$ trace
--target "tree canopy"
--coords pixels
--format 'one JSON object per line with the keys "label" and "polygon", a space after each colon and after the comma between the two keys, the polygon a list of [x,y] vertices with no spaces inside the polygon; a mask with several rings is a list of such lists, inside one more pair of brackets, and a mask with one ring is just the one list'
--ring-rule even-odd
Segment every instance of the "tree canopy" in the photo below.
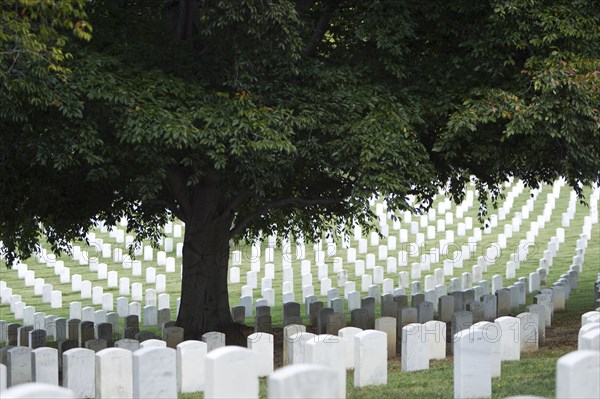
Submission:
{"label": "tree canopy", "polygon": [[[38,1],[12,0],[2,4],[0,40],[0,238],[5,258],[28,257],[43,233],[56,251],[83,235],[98,219],[112,223],[124,215],[140,238],[156,238],[171,214],[185,221],[184,279],[205,281],[217,272],[206,264],[213,253],[228,254],[228,240],[270,233],[317,237],[327,230],[359,223],[370,228],[374,217],[367,200],[375,194],[385,199],[391,212],[427,205],[442,186],[459,202],[467,182],[475,176],[484,216],[486,202],[501,195],[500,185],[512,176],[533,187],[562,175],[575,190],[600,180],[600,3],[588,0],[490,0],[486,1],[342,0],[268,0]],[[215,268],[227,270],[226,260],[212,260]],[[218,284],[226,293],[226,279]],[[204,323],[195,332],[212,327]],[[203,251],[210,241],[210,254]]]}

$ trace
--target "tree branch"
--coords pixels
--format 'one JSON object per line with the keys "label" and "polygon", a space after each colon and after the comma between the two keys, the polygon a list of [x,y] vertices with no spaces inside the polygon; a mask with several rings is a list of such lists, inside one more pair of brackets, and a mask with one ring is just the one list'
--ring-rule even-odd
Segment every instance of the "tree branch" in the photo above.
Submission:
{"label": "tree branch", "polygon": [[312,206],[336,204],[342,201],[342,199],[338,198],[303,199],[303,198],[292,197],[290,198],[281,199],[266,203],[261,207],[250,213],[245,217],[230,230],[230,236],[232,237],[240,233],[253,221],[262,215],[270,209],[287,207],[288,206],[300,207],[305,206]]}
{"label": "tree branch", "polygon": [[154,205],[163,207],[170,211],[174,215],[181,220],[184,221],[184,216],[180,208],[174,200],[170,199],[157,199],[153,200],[149,200],[144,202],[150,205]]}
{"label": "tree branch", "polygon": [[309,41],[304,50],[304,54],[309,57],[314,55],[316,51],[318,45],[321,41],[328,27],[333,13],[333,9],[330,5],[326,5],[321,16],[313,33]]}
{"label": "tree branch", "polygon": [[186,217],[181,208],[175,201],[170,201],[168,207],[169,210],[179,219],[184,222],[186,221]]}
{"label": "tree branch", "polygon": [[219,220],[225,218],[235,211],[238,207],[251,198],[251,196],[250,192],[243,192],[231,201],[227,206],[221,213],[218,218]]}
{"label": "tree branch", "polygon": [[175,200],[179,206],[177,211],[173,210],[171,211],[180,213],[176,216],[185,222],[192,214],[192,206],[190,196],[187,189],[186,180],[181,169],[173,167],[169,167],[167,170],[167,183]]}

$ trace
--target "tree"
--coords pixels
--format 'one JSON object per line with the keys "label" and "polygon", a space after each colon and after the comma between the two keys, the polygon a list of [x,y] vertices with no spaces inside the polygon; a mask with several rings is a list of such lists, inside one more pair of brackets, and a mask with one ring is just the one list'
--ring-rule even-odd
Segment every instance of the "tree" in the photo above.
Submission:
{"label": "tree", "polygon": [[[100,219],[112,224],[125,215],[139,238],[157,238],[165,221],[174,215],[186,223],[181,304],[177,324],[185,328],[186,340],[215,329],[235,337],[227,293],[227,265],[230,241],[274,233],[313,240],[326,232],[341,232],[358,222],[368,229],[377,228],[368,200],[375,195],[386,200],[390,211],[427,207],[440,187],[448,188],[458,202],[471,175],[477,180],[483,219],[490,191],[493,204],[501,194],[500,185],[512,175],[533,187],[562,175],[582,196],[581,186],[600,181],[599,109],[600,39],[598,4],[588,1],[435,1],[252,0],[95,1],[87,6],[59,17],[85,27],[83,40],[94,26],[92,41],[65,39],[61,24],[51,24],[63,39],[56,48],[72,54],[48,69],[40,58],[21,63],[18,76],[5,54],[25,37],[33,37],[48,47],[57,41],[38,25],[56,15],[47,8],[37,20],[29,10],[31,2],[22,1],[3,9],[2,61],[0,75],[0,151],[2,155],[0,189],[0,235],[6,260],[29,256],[43,233],[56,252],[64,249],[69,241],[79,238]],[[13,34],[3,34],[13,23],[26,26]],[[410,194],[417,198],[416,204],[406,201]]]}

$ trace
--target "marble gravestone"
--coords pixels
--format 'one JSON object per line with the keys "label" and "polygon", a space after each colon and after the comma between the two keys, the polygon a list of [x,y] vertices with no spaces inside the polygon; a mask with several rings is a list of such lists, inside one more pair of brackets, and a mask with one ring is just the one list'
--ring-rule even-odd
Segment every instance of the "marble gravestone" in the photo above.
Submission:
{"label": "marble gravestone", "polygon": [[162,347],[150,347],[139,349],[133,353],[133,398],[162,398],[167,399],[177,397],[176,362],[176,350],[172,348]]}
{"label": "marble gravestone", "polygon": [[490,342],[484,337],[482,329],[466,329],[458,332],[453,339],[455,343],[454,358],[454,398],[480,398],[491,397],[492,391],[491,354]]}
{"label": "marble gravestone", "polygon": [[355,351],[354,356],[356,364],[354,371],[354,387],[362,387],[374,385],[385,385],[387,382],[387,336],[384,332],[368,330],[359,333],[354,336],[354,345]]}

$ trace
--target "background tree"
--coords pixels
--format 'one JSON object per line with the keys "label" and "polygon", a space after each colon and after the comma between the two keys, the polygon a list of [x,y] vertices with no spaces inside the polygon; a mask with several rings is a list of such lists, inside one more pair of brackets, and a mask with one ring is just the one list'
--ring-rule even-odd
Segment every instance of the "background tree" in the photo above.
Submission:
{"label": "background tree", "polygon": [[[114,224],[123,215],[129,219],[128,228],[143,238],[157,239],[166,220],[173,215],[185,222],[181,304],[177,324],[185,328],[186,340],[217,329],[236,339],[227,293],[227,268],[230,240],[274,233],[310,239],[360,223],[366,228],[377,228],[368,201],[374,194],[386,199],[390,212],[427,206],[440,187],[448,188],[458,202],[471,175],[476,176],[483,218],[489,191],[494,202],[508,176],[522,179],[532,187],[563,175],[574,189],[600,180],[599,90],[600,14],[597,3],[589,1],[346,1],[241,0],[97,1],[86,3],[87,20],[80,1],[61,13],[43,2],[16,1],[2,9],[0,92],[0,177],[0,237],[7,260],[29,256],[43,233],[56,252],[80,237],[100,219]],[[73,54],[50,63],[36,56],[11,68],[11,49],[26,39],[31,37],[53,53]],[[95,27],[92,41],[67,39],[65,28],[88,40],[91,26]],[[417,204],[407,202],[407,195],[416,195]]]}

